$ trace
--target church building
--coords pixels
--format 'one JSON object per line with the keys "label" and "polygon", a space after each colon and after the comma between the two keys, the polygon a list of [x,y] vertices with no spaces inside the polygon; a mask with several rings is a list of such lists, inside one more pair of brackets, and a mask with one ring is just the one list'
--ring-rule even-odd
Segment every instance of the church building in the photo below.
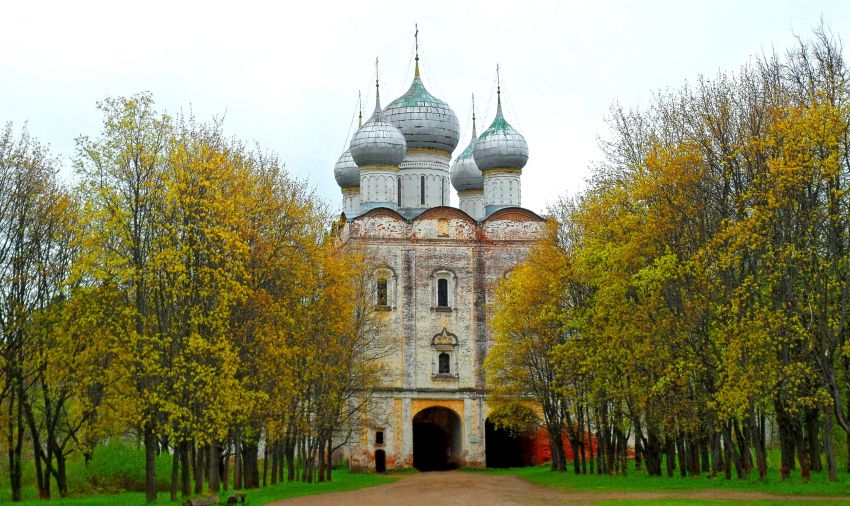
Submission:
{"label": "church building", "polygon": [[[429,94],[420,76],[418,50],[412,84],[404,94],[382,108],[377,81],[374,114],[357,130],[335,167],[335,179],[341,188],[345,221],[339,239],[360,249],[373,262],[375,301],[388,340],[393,340],[392,353],[386,358],[387,376],[344,452],[352,468],[378,470],[412,467],[422,470],[530,464],[542,459],[534,445],[496,429],[489,421],[488,389],[483,369],[484,359],[494,340],[489,323],[497,283],[526,256],[532,245],[544,235],[544,219],[521,206],[521,174],[529,156],[525,138],[509,124],[502,111],[501,86],[497,86],[497,110],[490,126],[477,136],[473,111],[471,140],[452,162],[461,135],[456,115],[446,102]],[[459,208],[449,206],[452,187],[458,194]]]}

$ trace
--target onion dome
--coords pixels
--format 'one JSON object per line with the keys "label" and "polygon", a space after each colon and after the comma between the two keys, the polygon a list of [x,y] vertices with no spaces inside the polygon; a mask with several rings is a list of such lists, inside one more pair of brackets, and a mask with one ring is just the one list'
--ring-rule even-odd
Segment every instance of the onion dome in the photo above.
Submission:
{"label": "onion dome", "polygon": [[474,109],[474,101],[473,104],[472,129],[472,137],[468,145],[455,161],[451,168],[451,180],[454,187],[458,192],[473,190],[483,190],[483,175],[473,159],[473,152],[477,138]]}
{"label": "onion dome", "polygon": [[360,187],[359,169],[357,165],[354,161],[351,155],[350,150],[346,150],[339,158],[334,167],[334,174],[337,184],[342,188]]}
{"label": "onion dome", "polygon": [[395,126],[384,119],[381,108],[377,82],[376,83],[376,103],[375,110],[372,116],[354,135],[351,140],[349,149],[351,156],[358,167],[371,166],[387,166],[398,167],[404,158],[406,151],[406,144],[404,135]]}
{"label": "onion dome", "polygon": [[415,76],[409,89],[400,97],[390,103],[384,111],[385,119],[400,129],[404,135],[408,148],[417,149],[430,149],[452,153],[459,143],[459,125],[457,117],[447,103],[431,95],[424,86],[420,77],[418,59],[418,40],[417,42]]}
{"label": "onion dome", "polygon": [[475,144],[473,155],[476,164],[481,171],[498,168],[522,169],[526,165],[528,158],[528,147],[524,137],[505,120],[502,112],[500,96],[500,84],[497,88],[497,110],[495,119],[488,129],[482,133]]}

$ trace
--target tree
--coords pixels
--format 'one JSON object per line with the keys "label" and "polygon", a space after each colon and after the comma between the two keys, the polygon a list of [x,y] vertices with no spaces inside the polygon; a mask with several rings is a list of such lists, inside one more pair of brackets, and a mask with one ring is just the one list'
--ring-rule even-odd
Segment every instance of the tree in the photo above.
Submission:
{"label": "tree", "polygon": [[[0,340],[0,363],[3,367],[0,402],[4,403],[10,479],[13,501],[21,500],[22,455],[27,421],[35,444],[39,443],[34,417],[30,389],[39,379],[39,369],[32,368],[33,359],[42,353],[37,317],[61,292],[65,263],[61,260],[66,253],[62,237],[67,231],[63,229],[67,199],[60,190],[56,181],[56,162],[38,142],[30,138],[25,129],[16,140],[11,124],[7,124],[0,135]],[[43,455],[36,453],[36,462],[40,493],[45,496],[48,479],[43,476],[41,467]]]}
{"label": "tree", "polygon": [[143,436],[146,462],[146,494],[148,501],[156,500],[156,473],[155,462],[166,381],[163,366],[168,344],[163,335],[157,331],[152,296],[152,261],[154,240],[161,225],[156,212],[164,206],[163,182],[169,143],[173,135],[172,119],[155,111],[152,97],[148,94],[139,94],[127,99],[107,99],[97,105],[104,114],[103,130],[99,138],[80,137],[77,142],[79,155],[75,163],[83,192],[89,196],[83,211],[90,223],[85,226],[90,233],[84,241],[79,270],[97,283],[118,287],[123,297],[121,306],[112,309],[126,318],[121,332],[112,337],[113,366],[125,371],[132,380],[132,388],[124,393],[126,401],[123,415],[130,425],[138,427]]}
{"label": "tree", "polygon": [[569,401],[560,394],[555,362],[550,352],[554,347],[567,341],[572,333],[569,323],[574,302],[570,297],[569,284],[572,275],[570,258],[550,237],[535,246],[524,263],[515,268],[497,289],[496,308],[492,321],[495,341],[485,360],[485,369],[494,404],[506,403],[516,399],[531,399],[540,406],[544,424],[549,434],[553,469],[565,470],[566,458],[562,436],[565,430],[569,431],[574,442],[578,440],[571,419]]}

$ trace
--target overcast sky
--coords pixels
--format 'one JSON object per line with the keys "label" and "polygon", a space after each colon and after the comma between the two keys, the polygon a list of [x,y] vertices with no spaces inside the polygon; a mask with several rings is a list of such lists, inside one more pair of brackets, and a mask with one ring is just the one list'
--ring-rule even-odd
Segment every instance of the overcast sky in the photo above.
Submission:
{"label": "overcast sky", "polygon": [[405,92],[412,78],[414,22],[419,24],[422,79],[431,93],[449,103],[459,118],[462,132],[457,155],[470,140],[470,95],[475,92],[480,131],[491,123],[495,108],[495,66],[501,64],[506,118],[529,141],[530,159],[523,173],[523,206],[539,212],[561,195],[581,191],[590,164],[600,158],[597,137],[606,135],[605,117],[614,101],[629,108],[646,106],[655,90],[673,88],[722,71],[733,71],[756,55],[793,46],[795,34],[808,37],[821,18],[835,34],[850,38],[850,10],[847,0],[803,1],[535,2],[527,0],[475,2],[458,1],[332,2],[200,2],[166,1],[50,2],[10,0],[0,10],[0,122],[28,123],[28,130],[63,158],[65,178],[71,178],[70,160],[75,151],[74,138],[81,134],[97,135],[102,118],[94,103],[107,96],[124,96],[140,91],[152,91],[160,109],[173,112],[190,107],[201,120],[224,113],[226,133],[276,151],[292,173],[309,180],[328,203],[340,208],[340,193],[333,177],[333,164],[345,148],[355,122],[358,89],[362,91],[365,117],[374,106],[374,59],[379,56],[383,105]]}

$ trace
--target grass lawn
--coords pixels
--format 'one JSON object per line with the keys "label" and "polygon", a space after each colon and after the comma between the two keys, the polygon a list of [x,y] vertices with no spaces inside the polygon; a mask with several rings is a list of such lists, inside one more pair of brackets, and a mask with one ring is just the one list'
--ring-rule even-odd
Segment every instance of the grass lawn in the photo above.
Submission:
{"label": "grass lawn", "polygon": [[[299,482],[281,483],[261,489],[237,491],[247,495],[247,504],[254,506],[268,504],[281,499],[322,493],[347,491],[389,483],[398,479],[390,475],[379,475],[372,473],[352,473],[344,469],[334,470],[331,482],[308,484]],[[138,492],[124,492],[116,494],[89,494],[61,499],[57,497],[48,501],[42,501],[37,499],[27,500],[17,504],[25,506],[65,505],[70,506],[109,506],[113,505],[128,506],[146,506],[144,493]],[[168,500],[168,492],[160,492],[157,504],[164,505],[181,505],[183,500],[172,502]],[[222,499],[226,499],[227,495],[234,492],[221,493]],[[221,505],[226,501],[222,500]]]}
{"label": "grass lawn", "polygon": [[[68,460],[68,470],[69,498],[60,499],[54,481],[52,485],[52,498],[48,501],[38,500],[34,465],[30,462],[25,462],[23,467],[22,488],[23,502],[17,504],[32,506],[58,505],[91,506],[119,505],[126,506],[145,505],[144,484],[144,451],[140,446],[118,441],[113,441],[96,448],[91,462],[87,465],[79,458]],[[280,499],[322,493],[353,490],[392,482],[397,478],[392,475],[377,475],[373,473],[352,473],[345,469],[334,469],[331,482],[310,484],[298,482],[282,483],[259,489],[239,491],[246,494],[250,505],[257,506],[270,503]],[[182,505],[183,500],[172,502],[168,500],[170,487],[171,456],[163,453],[156,458],[159,505]],[[0,459],[0,504],[11,503],[11,494],[7,471]],[[225,499],[232,491],[220,495]]]}
{"label": "grass lawn", "polygon": [[[825,472],[812,473],[812,478],[807,481],[800,479],[799,473],[784,481],[779,479],[778,470],[771,471],[765,480],[752,479],[748,480],[710,478],[706,475],[693,477],[682,477],[677,474],[673,477],[649,477],[644,470],[634,471],[632,462],[632,468],[627,476],[575,475],[570,468],[566,473],[552,472],[548,466],[503,469],[467,470],[472,472],[515,475],[536,484],[559,489],[568,492],[595,492],[604,493],[633,492],[653,492],[682,493],[704,491],[758,492],[772,494],[843,497],[836,500],[835,504],[850,504],[850,474],[843,472],[839,473],[839,482],[829,482]],[[689,498],[664,500],[654,499],[650,500],[630,499],[626,501],[608,501],[601,504],[699,504],[700,500]],[[706,504],[715,504],[725,502],[707,500]],[[760,501],[764,504],[774,504],[776,501]],[[759,500],[752,503],[747,504],[759,504]],[[825,504],[833,504],[831,500]]]}
{"label": "grass lawn", "polygon": [[[739,504],[743,501],[738,500],[703,500],[689,498],[685,499],[666,499],[636,500],[632,499],[626,500],[620,500],[602,501],[595,503],[601,506],[628,505],[650,505],[673,506],[698,505],[735,504]],[[800,506],[814,504],[810,501],[801,500],[799,501],[783,501],[779,503],[775,500],[747,500],[743,502],[748,506],[773,505],[781,504],[784,505],[795,505]],[[819,506],[839,506],[848,504],[848,499],[836,499],[832,500],[819,501],[815,504]]]}

